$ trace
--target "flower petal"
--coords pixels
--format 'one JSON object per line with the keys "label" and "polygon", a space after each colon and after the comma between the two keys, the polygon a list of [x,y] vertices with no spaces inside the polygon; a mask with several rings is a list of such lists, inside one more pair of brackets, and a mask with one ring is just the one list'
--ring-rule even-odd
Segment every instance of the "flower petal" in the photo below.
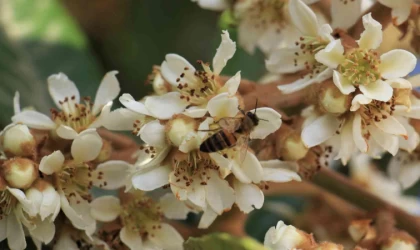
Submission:
{"label": "flower petal", "polygon": [[194,179],[194,181],[189,188],[187,195],[188,200],[195,205],[201,208],[205,208],[206,206],[206,191],[204,186],[202,185],[201,184],[201,179],[197,178],[198,179]]}
{"label": "flower petal", "polygon": [[368,98],[385,102],[390,100],[393,94],[393,89],[387,82],[380,80],[377,81],[368,85],[359,85],[359,88],[362,93]]}
{"label": "flower petal", "polygon": [[26,110],[17,114],[12,117],[12,121],[15,123],[21,123],[26,125],[31,128],[43,130],[51,130],[56,128],[56,124],[47,116],[39,112],[31,110]]}
{"label": "flower petal", "polygon": [[216,11],[221,11],[226,9],[230,6],[228,6],[228,2],[225,0],[192,0],[193,2],[197,2],[198,4],[201,8]]}
{"label": "flower petal", "polygon": [[253,139],[263,139],[269,135],[269,134],[273,133],[279,129],[282,123],[281,116],[278,112],[271,108],[264,107],[262,108],[257,108],[254,112],[257,116],[259,120],[258,125],[254,127],[253,131],[250,134],[250,138]]}
{"label": "flower petal", "polygon": [[339,72],[335,71],[333,73],[333,81],[336,87],[340,90],[342,94],[347,95],[355,91],[356,89],[347,78],[343,77]]}
{"label": "flower petal", "polygon": [[207,109],[203,108],[198,108],[194,106],[189,108],[188,108],[184,111],[183,115],[184,114],[190,117],[195,118],[200,118],[206,115],[207,111]]}
{"label": "flower petal", "polygon": [[345,60],[344,53],[344,47],[343,47],[340,39],[336,39],[338,40],[331,41],[326,47],[315,54],[315,59],[319,62],[331,68],[337,68],[339,64],[340,64]]}
{"label": "flower petal", "polygon": [[16,91],[14,96],[13,101],[14,115],[15,115],[21,112],[20,103],[20,95],[18,91]]}
{"label": "flower petal", "polygon": [[364,29],[365,29],[361,35],[360,40],[357,41],[359,45],[360,48],[365,49],[377,49],[380,45],[382,41],[382,25],[378,22],[372,18],[371,13],[368,13],[362,17]]}
{"label": "flower petal", "polygon": [[401,0],[397,1],[391,0],[378,0],[380,3],[392,9],[391,13],[393,18],[394,23],[398,26],[405,22],[408,18],[410,13],[413,2],[413,0]]}
{"label": "flower petal", "polygon": [[0,220],[0,241],[2,241],[6,239],[7,235],[7,218],[5,217]]}
{"label": "flower petal", "polygon": [[289,3],[289,9],[290,17],[293,23],[303,34],[303,35],[308,36],[317,37],[318,33],[318,22],[317,18],[315,14],[303,1],[299,0],[291,0]]}
{"label": "flower petal", "polygon": [[74,227],[81,230],[86,230],[96,223],[94,219],[91,217],[90,210],[90,206],[88,202],[84,199],[76,192],[74,192],[74,196],[70,196],[68,200],[63,191],[59,191],[62,211],[71,222]]}
{"label": "flower petal", "polygon": [[213,118],[214,116],[216,121],[217,120],[224,117],[235,117],[239,110],[238,109],[238,101],[237,97],[229,97],[229,93],[222,93],[214,97],[208,102],[207,107],[208,111]]}
{"label": "flower petal", "polygon": [[405,118],[399,117],[397,117],[398,121],[403,125],[407,132],[407,135],[408,139],[406,139],[401,137],[397,138],[399,139],[399,148],[400,148],[409,152],[411,152],[415,149],[416,149],[420,142],[420,136],[409,122],[409,120]]}
{"label": "flower petal", "polygon": [[334,115],[325,114],[314,121],[303,129],[301,136],[305,146],[309,148],[320,144],[324,142],[334,135],[339,127],[340,121]]}
{"label": "flower petal", "polygon": [[151,96],[147,97],[145,102],[145,106],[153,116],[159,119],[170,119],[174,114],[182,113],[189,104],[181,98],[181,94],[178,92],[170,92],[163,95],[157,96]]}
{"label": "flower petal", "polygon": [[132,177],[132,183],[135,188],[145,191],[151,191],[161,187],[169,183],[169,176],[171,172],[172,171],[170,167],[166,166],[158,166],[160,167],[155,167],[153,168],[137,174]]}
{"label": "flower petal", "polygon": [[247,176],[248,176],[251,181],[255,183],[259,183],[262,179],[263,175],[263,171],[262,166],[260,162],[254,154],[248,151],[246,151],[243,159],[237,159],[236,162],[239,167],[243,172]]}
{"label": "flower petal", "polygon": [[71,140],[75,139],[77,137],[78,133],[72,128],[68,126],[62,125],[61,125],[57,128],[56,132],[58,136],[64,139]]}
{"label": "flower petal", "polygon": [[110,222],[114,220],[119,216],[121,211],[120,200],[113,196],[108,196],[110,195],[106,196],[102,196],[95,199],[90,203],[91,209],[91,216],[95,219],[102,222]]}
{"label": "flower petal", "polygon": [[80,133],[73,141],[71,148],[71,152],[73,159],[77,162],[86,162],[94,160],[98,156],[103,145],[102,139],[97,132],[96,129],[87,129]]}
{"label": "flower petal", "polygon": [[234,42],[230,39],[228,31],[222,31],[222,36],[221,34],[222,39],[221,43],[219,46],[213,59],[213,71],[215,75],[219,75],[222,70],[225,66],[228,60],[232,58],[236,50],[236,43]]}
{"label": "flower petal", "polygon": [[92,109],[92,113],[95,115],[99,113],[104,105],[111,101],[112,101],[118,96],[121,89],[117,78],[116,79],[116,74],[118,74],[118,71],[109,71],[104,77],[96,93],[94,104]]}
{"label": "flower petal", "polygon": [[55,225],[53,221],[45,220],[43,220],[43,221],[38,218],[37,217],[36,223],[36,227],[32,230],[29,231],[31,236],[45,244],[46,244],[50,243],[53,239],[55,234]]}
{"label": "flower petal", "polygon": [[233,204],[235,199],[234,191],[229,185],[227,181],[220,178],[218,174],[215,171],[211,171],[209,175],[210,178],[205,186],[206,192],[206,198],[210,207],[218,214],[222,214],[225,210],[229,210]]}
{"label": "flower petal", "polygon": [[302,79],[297,80],[289,84],[281,85],[277,86],[280,91],[284,94],[289,94],[303,89],[315,83],[318,83],[323,81],[331,77],[333,72],[333,70],[329,68],[327,68],[324,70],[319,74],[315,76],[315,77],[309,74],[305,75],[306,76]]}
{"label": "flower petal", "polygon": [[280,48],[273,51],[265,62],[267,70],[272,73],[278,73],[282,74],[287,73],[293,73],[306,68],[305,62],[313,61],[313,56],[308,54],[302,54],[299,46],[295,48]]}
{"label": "flower petal", "polygon": [[140,136],[141,139],[147,144],[151,146],[163,148],[161,147],[165,147],[166,143],[165,130],[165,126],[161,125],[159,121],[158,120],[154,120],[143,125],[139,132]]}
{"label": "flower petal", "polygon": [[49,92],[56,105],[61,109],[63,105],[59,103],[62,102],[67,98],[69,99],[74,96],[74,102],[79,104],[80,100],[80,95],[78,90],[75,84],[70,80],[68,78],[64,73],[60,73],[52,75],[48,78],[48,86]]}
{"label": "flower petal", "polygon": [[239,70],[237,73],[228,80],[227,80],[222,89],[222,91],[224,91],[228,92],[230,96],[231,96],[235,95],[239,87],[241,79],[241,73]]}
{"label": "flower petal", "polygon": [[335,28],[340,28],[345,30],[353,26],[360,17],[362,11],[361,4],[361,0],[344,1],[336,0],[332,0],[331,3],[331,10],[332,26]]}
{"label": "flower petal", "polygon": [[361,94],[357,94],[353,99],[351,104],[350,111],[356,111],[363,105],[368,104],[373,100],[371,99],[366,97],[365,95]]}
{"label": "flower petal", "polygon": [[61,151],[57,150],[58,151],[55,151],[49,155],[45,156],[42,158],[39,166],[39,170],[43,173],[49,175],[50,175],[61,170],[65,159],[63,153],[62,155]]}
{"label": "flower petal", "polygon": [[392,88],[405,89],[412,89],[413,86],[412,86],[411,82],[403,78],[394,78],[396,79],[386,80],[386,81]]}
{"label": "flower petal", "polygon": [[375,120],[374,125],[379,128],[384,132],[389,134],[396,135],[400,136],[407,137],[407,132],[404,127],[396,118],[392,116],[388,116],[386,119],[382,119],[378,122],[376,122]]}
{"label": "flower petal", "polygon": [[239,180],[234,180],[235,200],[235,202],[238,206],[241,211],[245,213],[248,213],[255,209],[260,209],[262,206],[264,202],[264,195],[260,188],[253,184],[244,184],[238,181]]}
{"label": "flower petal", "polygon": [[117,189],[123,187],[126,183],[128,170],[132,168],[132,165],[124,161],[116,160],[111,160],[98,165],[96,169],[93,171],[92,176],[93,176],[92,181],[93,185],[108,190],[112,190]]}
{"label": "flower petal", "polygon": [[390,79],[394,78],[405,77],[409,73],[413,71],[416,65],[417,61],[416,57],[411,53],[405,50],[399,49],[395,49],[381,55],[381,62],[379,66],[379,71],[381,72],[381,76],[386,79]]}
{"label": "flower petal", "polygon": [[212,208],[207,208],[204,212],[202,216],[201,217],[198,227],[200,229],[205,229],[209,227],[214,221],[217,217],[218,214],[211,209]]}
{"label": "flower petal", "polygon": [[399,141],[397,136],[383,132],[382,130],[377,128],[374,126],[369,126],[369,132],[374,140],[385,150],[387,151],[394,156],[395,156],[398,151],[399,147]]}
{"label": "flower petal", "polygon": [[124,95],[120,96],[119,100],[123,106],[132,111],[140,114],[149,115],[149,116],[151,115],[144,104],[135,100],[130,94],[122,94]]}
{"label": "flower petal", "polygon": [[21,190],[16,188],[12,188],[6,187],[9,192],[17,199],[19,203],[22,207],[25,212],[30,216],[35,216],[37,212],[37,210],[36,206],[33,201],[29,200],[26,196],[24,192]]}
{"label": "flower petal", "polygon": [[197,80],[194,74],[196,70],[187,60],[180,56],[176,54],[167,54],[165,57],[166,60],[162,63],[161,68],[161,73],[165,80],[174,86],[178,86],[179,82],[178,84],[177,80],[183,72],[185,77],[182,78],[186,83],[194,85],[196,84]]}
{"label": "flower petal", "polygon": [[355,150],[355,145],[353,140],[352,127],[353,125],[351,120],[345,122],[342,129],[340,133],[340,147],[339,151],[337,155],[334,159],[335,160],[341,159],[341,161],[343,165],[347,165],[347,164]]}
{"label": "flower petal", "polygon": [[[109,130],[118,131],[128,131],[133,129],[133,124],[137,121],[142,121],[146,117],[142,114],[137,113],[125,108],[120,108],[112,111],[108,113],[104,112],[104,109],[102,110],[100,115],[90,127],[98,127],[102,126]],[[98,124],[96,124],[98,120]]]}
{"label": "flower petal", "polygon": [[155,231],[154,232],[154,237],[148,237],[154,244],[162,249],[180,250],[184,250],[183,245],[184,240],[180,234],[170,225],[166,223],[161,223],[159,229]]}
{"label": "flower petal", "polygon": [[121,240],[130,250],[141,249],[142,249],[143,243],[142,239],[139,233],[131,231],[128,227],[124,226],[120,231],[119,236]]}
{"label": "flower petal", "polygon": [[179,201],[172,193],[168,193],[161,197],[159,203],[166,218],[170,219],[181,220],[186,219],[188,214],[191,210],[186,206],[184,202]]}
{"label": "flower petal", "polygon": [[263,170],[263,176],[262,180],[264,181],[277,182],[277,183],[284,182],[288,182],[293,180],[297,181],[301,181],[301,177],[294,171],[288,169],[276,168],[272,168],[264,167]]}
{"label": "flower petal", "polygon": [[27,243],[26,245],[25,235],[21,222],[19,221],[14,213],[12,213],[7,216],[7,236],[8,246],[12,249],[26,249]]}
{"label": "flower petal", "polygon": [[362,133],[362,120],[360,114],[355,114],[355,116],[353,120],[353,125],[352,129],[353,133],[353,139],[356,146],[362,153],[366,153],[368,150],[368,145]]}

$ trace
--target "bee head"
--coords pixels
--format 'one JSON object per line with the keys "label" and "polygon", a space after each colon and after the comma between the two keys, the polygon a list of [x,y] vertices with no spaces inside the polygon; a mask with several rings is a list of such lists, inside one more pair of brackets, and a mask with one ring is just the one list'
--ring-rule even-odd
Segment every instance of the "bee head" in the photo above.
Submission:
{"label": "bee head", "polygon": [[254,126],[257,126],[259,122],[260,119],[257,116],[255,112],[247,112],[246,115],[249,119],[250,118],[253,123]]}

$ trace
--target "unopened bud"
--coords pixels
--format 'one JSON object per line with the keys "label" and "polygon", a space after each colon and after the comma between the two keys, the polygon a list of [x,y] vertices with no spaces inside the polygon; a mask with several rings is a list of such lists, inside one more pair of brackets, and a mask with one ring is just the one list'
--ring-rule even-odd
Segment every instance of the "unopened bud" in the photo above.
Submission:
{"label": "unopened bud", "polygon": [[99,154],[95,160],[97,162],[104,162],[110,159],[112,152],[112,147],[110,142],[105,140],[101,140],[103,141],[102,147],[99,153]]}
{"label": "unopened bud", "polygon": [[5,153],[9,156],[31,156],[35,154],[36,147],[36,143],[35,139],[26,125],[18,124],[11,127],[5,131],[2,137],[2,143]]}
{"label": "unopened bud", "polygon": [[192,118],[181,114],[175,116],[170,120],[166,123],[166,127],[165,128],[166,132],[166,136],[167,138],[174,146],[179,147],[188,134],[192,132],[196,132],[196,131],[198,127],[198,123]]}
{"label": "unopened bud", "polygon": [[32,184],[38,177],[38,170],[36,164],[32,161],[28,159],[22,158],[13,158],[3,163],[1,170],[2,175],[5,180],[10,187],[24,189],[29,188]]}
{"label": "unopened bud", "polygon": [[315,240],[313,239],[312,235],[306,233],[302,231],[297,229],[293,226],[289,225],[289,226],[285,225],[283,221],[279,221],[276,226],[269,229],[265,236],[264,242],[264,246],[270,249],[310,249],[316,246]]}
{"label": "unopened bud", "polygon": [[381,250],[414,250],[416,249],[417,241],[411,236],[407,233],[405,232],[399,231],[394,233],[393,233],[391,237],[388,238],[384,244],[382,244]]}
{"label": "unopened bud", "polygon": [[331,82],[326,82],[328,83],[324,83],[320,89],[318,96],[318,102],[319,106],[322,111],[336,115],[340,115],[346,112],[350,109],[352,97],[351,95],[346,95],[342,94],[340,90]]}
{"label": "unopened bud", "polygon": [[288,161],[296,161],[301,159],[304,158],[307,153],[309,149],[303,144],[300,134],[295,131],[293,131],[293,132],[286,135],[281,139],[280,143],[275,144],[277,149],[276,148],[277,154],[281,156],[283,160]]}
{"label": "unopened bud", "polygon": [[311,249],[314,250],[342,250],[345,248],[341,245],[335,244],[336,243],[327,242],[323,242],[321,243],[317,246]]}
{"label": "unopened bud", "polygon": [[366,219],[368,220],[356,220],[352,221],[348,229],[348,231],[353,241],[358,242],[362,240],[368,240],[376,238],[377,234],[375,229],[371,224],[372,220]]}

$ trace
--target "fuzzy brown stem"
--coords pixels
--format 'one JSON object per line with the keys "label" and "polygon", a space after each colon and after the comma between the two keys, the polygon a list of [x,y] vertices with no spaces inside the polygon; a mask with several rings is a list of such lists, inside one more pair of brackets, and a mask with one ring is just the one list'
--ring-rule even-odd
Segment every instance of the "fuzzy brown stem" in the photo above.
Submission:
{"label": "fuzzy brown stem", "polygon": [[397,226],[402,229],[405,230],[419,241],[420,241],[420,222],[419,218],[414,217],[401,209],[390,204],[376,196],[370,193],[354,183],[344,176],[337,173],[327,168],[321,168],[321,170],[313,177],[311,181],[322,188],[328,190],[328,192],[332,193],[359,207],[368,211],[382,210],[385,209],[389,211],[394,215],[397,222]]}

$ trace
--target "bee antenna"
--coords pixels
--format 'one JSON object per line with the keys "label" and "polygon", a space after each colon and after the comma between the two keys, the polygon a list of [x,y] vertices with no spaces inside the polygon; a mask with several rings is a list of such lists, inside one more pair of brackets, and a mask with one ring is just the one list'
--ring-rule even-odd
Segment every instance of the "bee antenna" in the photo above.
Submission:
{"label": "bee antenna", "polygon": [[256,102],[254,112],[254,114],[256,114],[256,110],[258,105],[258,98],[256,98]]}
{"label": "bee antenna", "polygon": [[259,118],[259,120],[260,120],[264,121],[269,122],[268,120]]}

